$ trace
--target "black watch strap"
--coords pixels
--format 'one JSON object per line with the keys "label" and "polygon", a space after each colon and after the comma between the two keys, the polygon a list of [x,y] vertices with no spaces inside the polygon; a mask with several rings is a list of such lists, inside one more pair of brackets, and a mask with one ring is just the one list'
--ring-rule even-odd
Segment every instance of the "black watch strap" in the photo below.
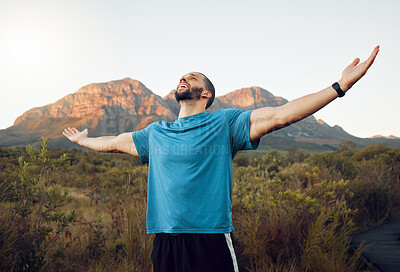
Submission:
{"label": "black watch strap", "polygon": [[343,91],[338,83],[339,82],[336,82],[332,84],[332,86],[338,94],[339,97],[343,97],[345,95],[344,91]]}

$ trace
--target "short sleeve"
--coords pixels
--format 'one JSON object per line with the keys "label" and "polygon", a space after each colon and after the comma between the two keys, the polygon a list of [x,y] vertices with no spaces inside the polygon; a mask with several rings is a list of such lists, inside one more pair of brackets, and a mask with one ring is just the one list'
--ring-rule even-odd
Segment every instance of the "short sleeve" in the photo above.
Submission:
{"label": "short sleeve", "polygon": [[253,141],[250,140],[250,117],[252,110],[227,109],[225,112],[229,122],[231,137],[232,149],[232,153],[233,157],[239,150],[254,150],[258,148],[260,141],[260,139]]}
{"label": "short sleeve", "polygon": [[148,163],[149,161],[149,133],[151,129],[152,125],[153,124],[148,125],[145,129],[133,132],[132,135],[133,140],[138,153],[141,161],[144,163]]}

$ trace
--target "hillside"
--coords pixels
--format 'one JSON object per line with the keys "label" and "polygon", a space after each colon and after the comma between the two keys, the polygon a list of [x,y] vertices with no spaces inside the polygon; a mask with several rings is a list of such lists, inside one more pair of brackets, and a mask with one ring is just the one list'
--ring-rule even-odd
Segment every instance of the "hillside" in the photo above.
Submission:
{"label": "hillside", "polygon": [[[0,131],[0,147],[16,147],[30,144],[35,147],[39,146],[41,136],[48,137],[50,148],[78,148],[76,144],[71,143],[61,135],[61,131],[68,126],[73,126],[79,129],[89,128],[90,136],[116,135],[123,132],[143,129],[150,123],[161,120],[172,121],[177,118],[180,106],[175,100],[174,89],[163,98],[155,94],[140,82],[129,78],[102,83],[94,83],[87,85],[51,104],[30,109],[16,119],[13,126]],[[263,137],[259,150],[261,151],[271,148],[285,150],[292,146],[313,151],[322,151],[335,150],[341,142],[352,141],[360,148],[375,143],[382,143],[394,147],[400,147],[400,139],[380,137],[370,138],[358,138],[349,134],[339,126],[329,126],[323,121],[310,116],[302,121]],[[286,99],[276,96],[262,88],[254,86],[247,88],[242,88],[216,98],[213,104],[207,111],[212,112],[219,109],[230,108],[249,110],[265,107],[275,107],[287,103]]]}

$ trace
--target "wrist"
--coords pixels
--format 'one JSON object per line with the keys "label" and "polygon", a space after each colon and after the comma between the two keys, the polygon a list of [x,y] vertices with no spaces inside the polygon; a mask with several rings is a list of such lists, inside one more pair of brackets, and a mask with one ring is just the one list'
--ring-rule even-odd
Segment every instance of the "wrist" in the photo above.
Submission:
{"label": "wrist", "polygon": [[343,91],[345,94],[350,88],[351,87],[347,84],[342,80],[342,79],[337,82],[338,83],[340,87]]}
{"label": "wrist", "polygon": [[338,96],[338,97],[342,97],[346,94],[345,93],[341,88],[338,82],[336,82],[332,84],[332,87],[336,92]]}
{"label": "wrist", "polygon": [[76,143],[79,145],[83,146],[86,144],[84,143],[87,138],[88,137],[83,137],[78,139],[77,139]]}
{"label": "wrist", "polygon": [[86,146],[85,143],[88,138],[88,133],[87,128],[81,132],[77,135],[77,138],[76,143],[82,146]]}

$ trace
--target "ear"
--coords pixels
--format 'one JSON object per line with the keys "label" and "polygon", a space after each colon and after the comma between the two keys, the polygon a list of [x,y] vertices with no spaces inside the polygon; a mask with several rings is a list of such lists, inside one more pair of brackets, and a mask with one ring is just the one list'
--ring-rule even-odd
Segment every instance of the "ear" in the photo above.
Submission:
{"label": "ear", "polygon": [[203,98],[208,98],[212,97],[212,95],[210,91],[204,90],[201,95]]}

